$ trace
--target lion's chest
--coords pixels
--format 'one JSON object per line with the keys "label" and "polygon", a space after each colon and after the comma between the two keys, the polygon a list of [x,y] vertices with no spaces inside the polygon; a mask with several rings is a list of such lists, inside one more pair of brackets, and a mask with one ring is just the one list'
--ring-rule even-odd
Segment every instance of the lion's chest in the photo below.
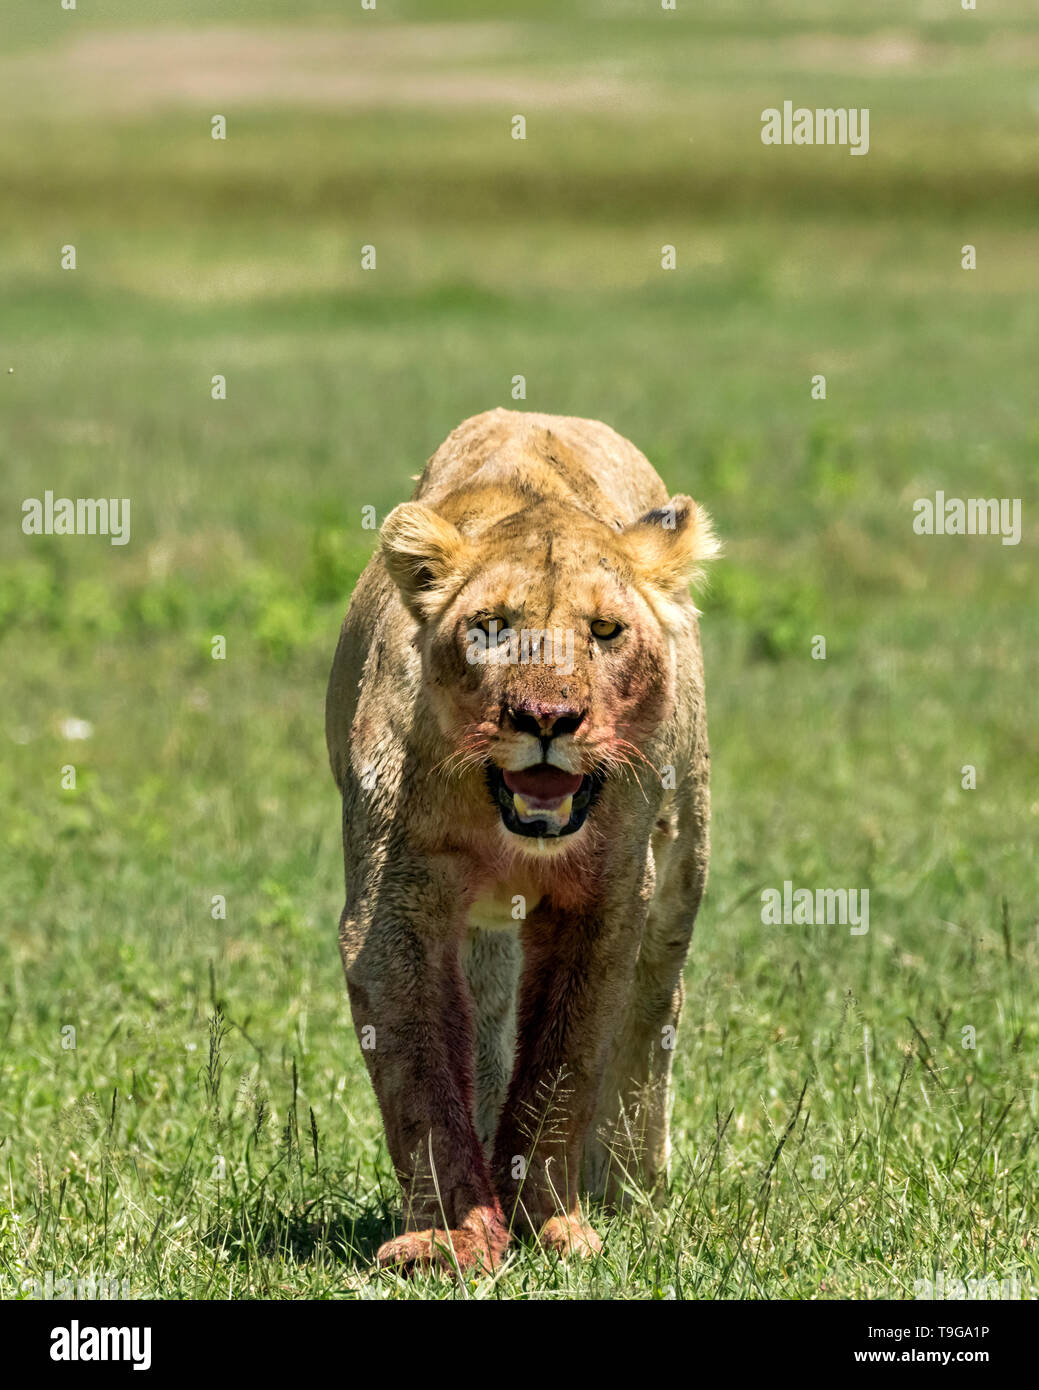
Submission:
{"label": "lion's chest", "polygon": [[518,870],[503,881],[482,884],[469,909],[467,923],[469,930],[501,931],[517,929],[538,904],[543,895],[530,876]]}

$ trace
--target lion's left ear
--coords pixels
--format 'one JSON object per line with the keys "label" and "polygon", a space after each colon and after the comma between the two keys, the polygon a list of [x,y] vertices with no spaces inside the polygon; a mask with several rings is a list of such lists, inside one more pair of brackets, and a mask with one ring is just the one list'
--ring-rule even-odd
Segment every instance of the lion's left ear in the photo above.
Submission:
{"label": "lion's left ear", "polygon": [[667,504],[646,513],[622,532],[622,539],[635,571],[636,579],[652,585],[668,595],[686,591],[690,583],[703,579],[705,563],[720,553],[720,544],[715,535],[709,515],[688,496],[676,494]]}

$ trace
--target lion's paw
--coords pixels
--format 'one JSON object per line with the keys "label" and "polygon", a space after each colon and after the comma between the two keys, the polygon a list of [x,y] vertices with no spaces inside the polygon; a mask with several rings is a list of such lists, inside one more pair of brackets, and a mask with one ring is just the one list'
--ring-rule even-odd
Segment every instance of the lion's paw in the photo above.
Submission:
{"label": "lion's paw", "polygon": [[376,1261],[380,1267],[392,1267],[405,1274],[432,1268],[451,1273],[490,1273],[499,1265],[507,1244],[507,1234],[493,1229],[489,1231],[481,1225],[480,1230],[435,1228],[407,1232],[383,1244],[377,1252]]}
{"label": "lion's paw", "polygon": [[594,1229],[580,1218],[557,1214],[546,1221],[539,1232],[539,1240],[543,1247],[565,1258],[572,1256],[593,1257],[602,1251],[602,1241]]}

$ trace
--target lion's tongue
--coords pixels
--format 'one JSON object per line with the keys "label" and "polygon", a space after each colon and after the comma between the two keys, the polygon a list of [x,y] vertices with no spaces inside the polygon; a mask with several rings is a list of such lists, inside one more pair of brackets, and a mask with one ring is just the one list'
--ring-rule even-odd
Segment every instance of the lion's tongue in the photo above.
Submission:
{"label": "lion's tongue", "polygon": [[504,781],[509,790],[522,796],[528,801],[550,804],[575,793],[580,789],[582,778],[580,774],[569,774],[555,767],[527,768],[520,771],[503,771]]}
{"label": "lion's tongue", "polygon": [[514,807],[521,820],[548,819],[564,824],[570,820],[573,796],[581,787],[582,777],[553,767],[542,767],[514,772],[504,770],[503,777],[506,786],[513,794]]}

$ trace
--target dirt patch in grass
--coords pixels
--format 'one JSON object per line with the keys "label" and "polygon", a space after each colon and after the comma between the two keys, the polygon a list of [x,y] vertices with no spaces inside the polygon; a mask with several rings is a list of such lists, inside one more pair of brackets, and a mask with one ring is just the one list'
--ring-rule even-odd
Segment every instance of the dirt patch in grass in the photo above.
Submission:
{"label": "dirt patch in grass", "polygon": [[486,23],[333,28],[155,28],[87,35],[47,54],[33,53],[0,60],[0,85],[18,94],[15,105],[25,113],[42,110],[137,115],[173,107],[204,107],[216,112],[260,106],[346,107],[502,105],[510,113],[545,106],[599,106],[631,99],[631,89],[614,78],[576,73],[564,83],[556,77],[521,75],[503,69],[516,49],[518,27],[504,23]]}
{"label": "dirt patch in grass", "polygon": [[[652,52],[636,48],[603,61],[596,30],[583,51],[572,29],[505,21],[431,24],[276,26],[169,26],[88,32],[48,51],[0,57],[0,85],[9,95],[8,108],[28,116],[86,114],[134,116],[177,107],[204,108],[215,113],[261,107],[366,108],[497,106],[511,114],[552,107],[633,111],[659,108],[662,72],[653,65]],[[965,62],[964,49],[899,30],[883,30],[867,35],[805,34],[771,40],[739,37],[709,43],[720,69],[803,72],[807,75],[935,70]],[[1000,66],[1019,67],[1037,61],[1039,36],[994,36],[970,53]],[[680,37],[702,60],[704,44],[688,29]],[[665,80],[673,101],[677,84],[673,71]],[[688,97],[696,98],[698,82],[690,78]]]}

